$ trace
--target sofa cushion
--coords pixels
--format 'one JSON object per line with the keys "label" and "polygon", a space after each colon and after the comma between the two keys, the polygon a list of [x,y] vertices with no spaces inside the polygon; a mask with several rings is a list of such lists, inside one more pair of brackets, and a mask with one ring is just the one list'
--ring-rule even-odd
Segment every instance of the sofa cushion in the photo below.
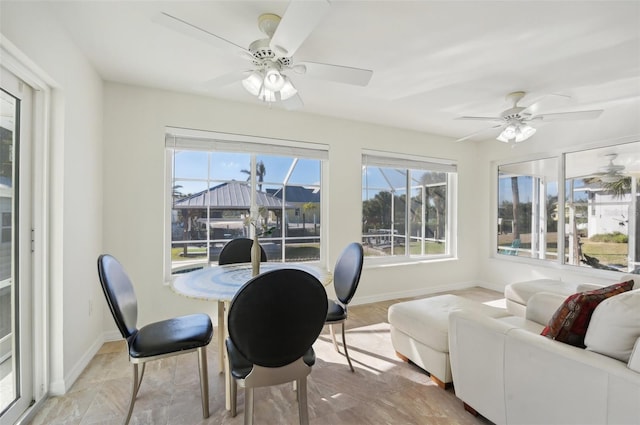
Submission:
{"label": "sofa cushion", "polygon": [[567,296],[576,292],[576,285],[552,279],[538,279],[536,280],[517,282],[506,285],[504,291],[505,298],[523,305],[527,304],[529,299],[535,294],[539,292],[549,292],[561,294]]}
{"label": "sofa cushion", "polygon": [[[453,311],[460,310],[477,311],[489,317],[500,317],[508,315],[504,309],[490,306],[451,294],[446,294],[427,298],[401,302],[390,306],[388,310],[388,319],[391,326],[418,341],[437,351],[445,353],[449,353],[448,330],[448,316]],[[401,353],[406,355],[409,353]]]}
{"label": "sofa cushion", "polygon": [[601,302],[594,311],[588,326],[584,341],[587,350],[593,351],[622,361],[628,362],[635,343],[640,337],[640,289],[619,294]]}
{"label": "sofa cushion", "polygon": [[549,321],[559,307],[565,301],[566,296],[555,293],[545,292],[541,292],[533,295],[528,301],[526,311],[525,317],[528,321],[532,321],[543,326],[544,327]]}
{"label": "sofa cushion", "polygon": [[640,339],[639,337],[634,346],[630,356],[629,361],[627,365],[630,369],[640,373]]}
{"label": "sofa cushion", "polygon": [[555,340],[579,347],[584,348],[584,338],[593,312],[600,302],[615,295],[628,291],[633,287],[634,282],[631,280],[590,291],[577,293],[569,296],[557,310],[541,334]]}

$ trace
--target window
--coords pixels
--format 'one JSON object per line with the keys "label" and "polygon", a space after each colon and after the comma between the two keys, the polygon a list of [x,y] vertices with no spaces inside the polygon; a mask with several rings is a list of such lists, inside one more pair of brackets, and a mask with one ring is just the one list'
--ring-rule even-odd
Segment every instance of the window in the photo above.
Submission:
{"label": "window", "polygon": [[[623,272],[639,273],[640,269],[640,196],[640,141],[567,153],[557,157],[498,166],[498,235],[497,250],[498,254],[557,261],[562,264]],[[557,177],[564,174],[564,185],[557,185]]]}
{"label": "window", "polygon": [[170,274],[187,272],[217,261],[221,249],[230,239],[252,236],[252,221],[261,229],[259,239],[270,261],[319,261],[321,252],[321,185],[322,163],[327,158],[326,149],[312,144],[313,148],[301,148],[302,143],[242,136],[171,129],[166,138],[168,170],[168,179],[170,236],[167,243],[170,247]]}
{"label": "window", "polygon": [[558,161],[556,157],[499,166],[498,174],[498,253],[508,255],[544,259],[557,259],[558,196]]}
{"label": "window", "polygon": [[615,271],[636,273],[640,271],[640,205],[638,201],[640,172],[640,142],[568,153],[565,156],[565,245],[565,263],[573,265]]}
{"label": "window", "polygon": [[440,257],[452,255],[451,235],[453,190],[455,185],[456,165],[452,161],[429,159],[418,160],[414,157],[410,159],[379,152],[371,152],[363,154],[362,188],[362,238],[366,256],[403,258],[414,257]]}

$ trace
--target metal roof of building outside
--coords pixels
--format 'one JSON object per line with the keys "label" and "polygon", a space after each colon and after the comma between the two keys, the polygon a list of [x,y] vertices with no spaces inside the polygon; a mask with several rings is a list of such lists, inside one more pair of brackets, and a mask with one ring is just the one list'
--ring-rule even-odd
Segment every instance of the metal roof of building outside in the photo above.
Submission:
{"label": "metal roof of building outside", "polygon": [[[251,194],[249,184],[245,182],[233,181],[232,182],[224,183],[201,192],[174,201],[174,208],[183,209],[202,209],[207,208],[226,209],[249,210],[251,202]],[[260,207],[274,210],[281,209],[283,205],[282,200],[268,193],[256,191],[256,204]],[[286,203],[285,208],[293,208],[293,206]]]}

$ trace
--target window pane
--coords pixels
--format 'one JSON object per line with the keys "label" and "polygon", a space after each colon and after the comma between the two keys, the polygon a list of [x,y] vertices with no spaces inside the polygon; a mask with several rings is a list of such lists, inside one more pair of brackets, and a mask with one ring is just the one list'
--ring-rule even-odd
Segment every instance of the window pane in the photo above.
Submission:
{"label": "window pane", "polygon": [[239,181],[249,181],[250,176],[251,160],[250,154],[243,153],[221,152],[210,152],[211,164],[210,179],[218,181],[230,181],[234,180]]}
{"label": "window pane", "polygon": [[258,182],[262,181],[272,183],[278,183],[280,184],[285,183],[285,180],[289,173],[296,159],[295,158],[275,156],[265,155],[259,155],[257,158],[257,180]]}
{"label": "window pane", "polygon": [[540,160],[528,161],[498,166],[498,253],[503,255],[520,256],[541,259],[557,259],[557,220],[558,196],[557,185],[558,163],[557,158],[548,158]]}
{"label": "window pane", "polygon": [[448,200],[447,173],[418,170],[365,166],[363,168],[363,242],[366,256],[419,256],[448,254],[447,246],[448,224],[447,226]]}
{"label": "window pane", "polygon": [[638,177],[640,176],[640,142],[626,144],[566,154],[565,244],[565,262],[572,265],[624,272],[638,272],[640,266],[639,227]]}
{"label": "window pane", "polygon": [[[301,160],[292,157],[256,155],[256,184],[252,190],[250,180],[252,154],[227,152],[200,152],[175,150],[173,155],[174,175],[170,182],[173,201],[171,216],[171,257],[173,273],[187,272],[201,267],[210,262],[217,263],[220,250],[230,239],[251,236],[250,208],[253,190],[259,211],[258,228],[260,242],[267,254],[269,261],[318,261],[320,257],[320,202],[321,160]],[[177,172],[183,176],[178,179]]]}
{"label": "window pane", "polygon": [[205,152],[201,152],[185,150],[176,150],[174,154],[174,178],[179,179],[199,178],[200,179],[207,177],[208,158],[209,154]]}
{"label": "window pane", "polygon": [[312,184],[319,187],[321,174],[320,169],[320,161],[305,159],[299,159],[297,162],[289,179],[288,184],[298,184],[307,185]]}
{"label": "window pane", "polygon": [[202,203],[207,187],[206,182],[173,180],[172,195],[173,203],[171,217],[171,255],[173,266],[181,269],[189,266],[206,263],[207,259],[207,248],[206,211],[198,205]]}

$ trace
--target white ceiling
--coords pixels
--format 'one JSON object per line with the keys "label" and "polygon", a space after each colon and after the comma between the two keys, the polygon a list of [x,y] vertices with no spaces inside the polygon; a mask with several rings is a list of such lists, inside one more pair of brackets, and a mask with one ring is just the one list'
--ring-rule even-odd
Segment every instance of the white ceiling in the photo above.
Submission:
{"label": "white ceiling", "polygon": [[[294,59],[371,69],[375,72],[368,87],[351,86],[290,74],[305,104],[302,111],[429,132],[458,138],[491,125],[483,122],[456,121],[456,117],[464,115],[494,116],[511,106],[504,98],[507,93],[521,89],[529,93],[521,103],[552,93],[571,95],[570,99],[552,96],[541,102],[539,112],[555,112],[620,107],[628,103],[637,105],[640,98],[640,1],[354,1],[332,0],[330,11],[296,52]],[[151,21],[162,10],[243,46],[265,36],[257,28],[257,17],[264,12],[284,14],[288,1],[236,1],[49,1],[50,10],[68,30],[70,35],[105,80],[207,95],[218,98],[257,104],[262,104],[245,91],[239,82],[213,90],[204,88],[204,82],[233,71],[248,69],[247,62],[238,55],[171,30]],[[484,138],[496,137],[489,131]]]}

